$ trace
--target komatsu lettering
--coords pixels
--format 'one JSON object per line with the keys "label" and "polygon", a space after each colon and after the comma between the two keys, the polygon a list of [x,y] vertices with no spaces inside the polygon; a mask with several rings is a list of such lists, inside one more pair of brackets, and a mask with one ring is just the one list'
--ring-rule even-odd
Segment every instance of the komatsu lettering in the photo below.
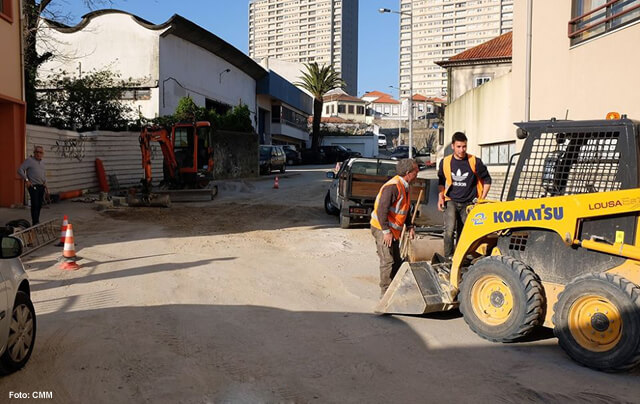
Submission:
{"label": "komatsu lettering", "polygon": [[494,223],[536,221],[546,221],[554,219],[559,220],[564,217],[563,207],[548,207],[544,204],[539,207],[541,208],[502,211],[494,212]]}

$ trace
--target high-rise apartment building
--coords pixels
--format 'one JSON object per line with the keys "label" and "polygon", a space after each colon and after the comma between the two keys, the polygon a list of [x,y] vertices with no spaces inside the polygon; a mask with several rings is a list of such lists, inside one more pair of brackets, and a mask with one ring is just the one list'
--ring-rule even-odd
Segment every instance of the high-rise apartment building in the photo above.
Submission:
{"label": "high-rise apartment building", "polygon": [[400,79],[401,97],[408,97],[411,74],[413,78],[413,93],[419,93],[429,97],[445,97],[447,90],[447,71],[434,63],[448,58],[511,30],[513,21],[513,0],[400,0]]}
{"label": "high-rise apartment building", "polygon": [[355,96],[357,91],[358,53],[358,0],[254,0],[249,3],[249,56],[257,60],[267,57],[298,63],[316,62],[320,65],[332,64],[346,83],[346,91]]}

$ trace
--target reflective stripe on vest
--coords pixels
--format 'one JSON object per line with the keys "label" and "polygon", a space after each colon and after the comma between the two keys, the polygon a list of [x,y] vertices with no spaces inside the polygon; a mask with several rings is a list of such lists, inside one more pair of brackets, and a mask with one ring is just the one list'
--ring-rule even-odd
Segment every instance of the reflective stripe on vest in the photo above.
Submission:
{"label": "reflective stripe on vest", "polygon": [[[445,177],[445,193],[444,191],[445,200],[452,200],[447,195],[450,188],[453,182],[452,177],[451,168],[451,164],[453,155],[448,155],[450,156],[445,157],[442,164],[443,170]],[[478,199],[482,197],[482,194],[484,182],[477,174],[476,169],[476,156],[467,153],[468,161],[469,165],[474,175],[476,176],[477,180],[476,188],[477,192],[477,197]]]}
{"label": "reflective stripe on vest", "polygon": [[403,184],[400,176],[395,176],[384,184],[381,188],[376,198],[370,222],[371,226],[381,230],[383,230],[376,212],[378,211],[380,197],[384,188],[388,186],[396,186],[399,192],[399,196],[395,203],[390,208],[388,212],[387,218],[390,230],[394,237],[394,239],[400,239],[401,232],[410,208],[410,202],[408,193]]}

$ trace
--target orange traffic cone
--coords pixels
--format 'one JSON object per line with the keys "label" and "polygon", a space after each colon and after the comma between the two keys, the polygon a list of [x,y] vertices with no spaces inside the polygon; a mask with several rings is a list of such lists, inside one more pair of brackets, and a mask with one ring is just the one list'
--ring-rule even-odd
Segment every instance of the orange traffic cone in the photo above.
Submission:
{"label": "orange traffic cone", "polygon": [[57,246],[64,246],[64,245],[66,234],[68,223],[68,216],[66,215],[64,215],[62,224],[61,229],[61,234],[59,244],[58,242]]}
{"label": "orange traffic cone", "polygon": [[62,261],[60,265],[60,269],[67,270],[76,270],[80,268],[76,262],[74,262],[78,260],[75,253],[75,248],[73,232],[72,225],[69,223],[67,227],[63,251]]}
{"label": "orange traffic cone", "polygon": [[279,189],[279,180],[277,175],[274,180],[274,183],[273,188],[275,189]]}

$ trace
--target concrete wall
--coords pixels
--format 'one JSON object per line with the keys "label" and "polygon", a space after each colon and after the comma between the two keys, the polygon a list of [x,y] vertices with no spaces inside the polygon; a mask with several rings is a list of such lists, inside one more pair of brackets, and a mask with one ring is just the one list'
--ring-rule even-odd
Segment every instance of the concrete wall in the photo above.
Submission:
{"label": "concrete wall", "polygon": [[[252,114],[251,121],[255,128],[256,98],[256,81],[250,76],[228,62],[204,49],[173,35],[169,35],[160,39],[160,71],[161,93],[163,89],[161,82],[165,82],[164,93],[165,98],[160,104],[160,114],[170,114],[174,112],[180,98],[189,95],[200,106],[204,106],[207,98],[233,106],[244,104],[248,106]],[[231,70],[219,76],[225,69]],[[176,80],[169,80],[170,76]]]}
{"label": "concrete wall", "polygon": [[222,179],[252,177],[259,175],[259,147],[258,136],[254,133],[248,133],[225,131],[215,131],[213,144],[214,150],[214,179]]}
{"label": "concrete wall", "polygon": [[[75,32],[64,33],[54,29],[43,27],[38,43],[39,53],[53,51],[58,56],[42,65],[39,70],[39,78],[44,81],[49,74],[63,70],[74,76],[94,70],[108,70],[119,73],[123,79],[131,78],[140,82],[140,86],[158,88],[158,72],[159,36],[162,32],[148,29],[138,24],[131,15],[115,13],[92,18],[84,28]],[[154,90],[150,100],[135,101],[135,109],[140,111],[146,117],[154,117],[158,115],[158,106],[157,89]]]}
{"label": "concrete wall", "polygon": [[[584,119],[603,119],[608,111],[626,113],[630,118],[640,119],[640,105],[638,91],[640,87],[640,76],[637,72],[640,59],[640,54],[635,50],[640,42],[640,24],[636,23],[572,47],[567,34],[567,24],[571,17],[571,1],[559,2],[555,0],[533,1],[533,14],[531,84],[531,120],[549,119],[553,116],[563,120],[568,112],[568,118],[573,120]],[[525,65],[527,10],[525,1],[514,2],[513,69],[512,122],[525,120]]]}
{"label": "concrete wall", "polygon": [[22,35],[21,29],[19,0],[11,0],[11,15],[3,14],[0,18],[0,52],[2,56],[2,63],[0,63],[0,94],[19,100],[23,99],[22,91],[23,87],[21,47]]}
{"label": "concrete wall", "polygon": [[490,64],[488,65],[479,65],[458,67],[452,68],[452,73],[451,78],[452,82],[450,86],[452,93],[450,99],[452,102],[468,91],[474,88],[475,78],[478,77],[491,77],[492,80],[508,73],[511,71],[511,64]]}
{"label": "concrete wall", "polygon": [[341,145],[354,151],[360,152],[363,157],[378,157],[378,144],[377,135],[371,134],[372,135],[354,136],[324,136],[322,140],[322,145]]}
{"label": "concrete wall", "polygon": [[[82,133],[32,125],[27,125],[27,150],[32,151],[34,145],[42,145],[45,151],[44,159],[46,167],[47,182],[51,193],[56,193],[75,190],[86,190],[95,191],[99,188],[95,167],[95,159],[100,158],[103,162],[107,177],[115,174],[121,188],[139,185],[140,181],[144,176],[141,160],[141,155],[137,132],[113,132],[103,131]],[[152,144],[152,165],[155,185],[162,179],[162,166],[163,156],[158,144]]]}

